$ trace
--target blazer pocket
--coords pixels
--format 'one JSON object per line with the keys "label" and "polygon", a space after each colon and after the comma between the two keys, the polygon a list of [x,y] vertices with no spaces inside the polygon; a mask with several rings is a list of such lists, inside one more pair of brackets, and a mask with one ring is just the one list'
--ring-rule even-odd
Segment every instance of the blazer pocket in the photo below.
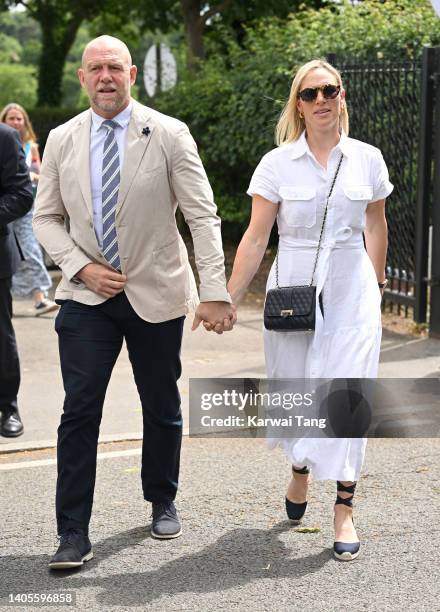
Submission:
{"label": "blazer pocket", "polygon": [[292,227],[304,227],[309,228],[315,225],[317,208],[316,199],[316,188],[310,186],[292,185],[281,185],[279,189],[279,194],[282,200],[280,212],[286,223]]}
{"label": "blazer pocket", "polygon": [[155,284],[158,293],[165,302],[168,309],[172,309],[180,306],[185,303],[186,298],[187,270],[184,262],[181,257],[179,240],[177,237],[173,242],[153,252]]}

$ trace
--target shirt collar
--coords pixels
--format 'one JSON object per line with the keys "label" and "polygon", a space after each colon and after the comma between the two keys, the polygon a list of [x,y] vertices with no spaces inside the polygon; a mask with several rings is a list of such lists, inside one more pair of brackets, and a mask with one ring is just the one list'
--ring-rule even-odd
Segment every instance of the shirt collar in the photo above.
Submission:
{"label": "shirt collar", "polygon": [[[311,154],[311,152],[305,136],[305,129],[297,140],[290,144],[291,150],[291,159],[297,159],[305,154]],[[346,156],[350,155],[350,141],[348,137],[342,129],[339,143],[335,147],[335,149],[338,150]]]}
{"label": "shirt collar", "polygon": [[342,152],[344,156],[349,156],[351,152],[351,147],[350,140],[346,133],[342,130],[341,133],[341,137],[339,142],[337,146],[336,144],[336,149],[340,150],[341,154]]}
{"label": "shirt collar", "polygon": [[[122,128],[126,128],[129,122],[131,117],[132,107],[132,102],[130,101],[129,105],[118,114],[111,119],[117,124],[117,126]],[[92,108],[91,112],[93,128],[97,131],[102,127],[102,123],[107,119],[97,114]]]}

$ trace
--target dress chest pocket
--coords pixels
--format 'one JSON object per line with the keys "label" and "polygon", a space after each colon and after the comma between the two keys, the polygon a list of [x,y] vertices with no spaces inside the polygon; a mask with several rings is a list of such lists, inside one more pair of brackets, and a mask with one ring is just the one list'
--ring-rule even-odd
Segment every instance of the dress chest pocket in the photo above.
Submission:
{"label": "dress chest pocket", "polygon": [[371,200],[373,196],[373,187],[370,185],[345,185],[344,188],[344,192],[347,198],[357,201],[361,201],[363,200],[367,202]]}
{"label": "dress chest pocket", "polygon": [[368,185],[350,184],[343,187],[346,210],[344,212],[350,225],[363,228],[364,222],[365,212],[368,204],[371,200],[373,196],[373,185]]}
{"label": "dress chest pocket", "polygon": [[309,228],[315,225],[316,221],[316,211],[317,207],[316,200],[316,188],[308,186],[294,185],[282,185],[279,189],[279,194],[281,198],[281,214],[288,226],[295,227],[304,227]]}

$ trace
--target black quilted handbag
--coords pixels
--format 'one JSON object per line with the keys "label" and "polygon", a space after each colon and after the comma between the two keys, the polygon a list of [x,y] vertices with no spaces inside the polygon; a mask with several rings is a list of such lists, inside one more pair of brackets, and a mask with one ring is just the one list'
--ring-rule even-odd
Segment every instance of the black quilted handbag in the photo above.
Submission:
{"label": "black quilted handbag", "polygon": [[305,286],[279,287],[269,290],[266,297],[264,312],[264,324],[267,329],[278,331],[298,331],[313,330],[315,327],[315,315],[316,287],[307,285]]}
{"label": "black quilted handbag", "polygon": [[[317,265],[322,237],[327,214],[328,205],[343,158],[342,153],[340,158],[327,199],[324,214],[311,281],[310,285],[280,287],[278,280],[278,251],[276,257],[276,287],[267,292],[264,309],[264,325],[266,329],[276,331],[309,331],[315,329],[316,295],[316,287],[312,284]],[[321,311],[323,312],[321,294],[319,298]]]}

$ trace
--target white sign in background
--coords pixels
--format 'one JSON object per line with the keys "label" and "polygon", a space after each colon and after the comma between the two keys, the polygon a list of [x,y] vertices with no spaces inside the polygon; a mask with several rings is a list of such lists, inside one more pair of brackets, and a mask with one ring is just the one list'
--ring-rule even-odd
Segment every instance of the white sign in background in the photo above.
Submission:
{"label": "white sign in background", "polygon": [[433,8],[439,17],[440,17],[440,0],[431,0],[431,5],[432,3]]}
{"label": "white sign in background", "polygon": [[[177,66],[176,61],[170,49],[164,44],[160,44],[161,67],[160,78],[161,90],[166,91],[173,88],[176,84],[177,80]],[[143,70],[144,72],[144,82],[145,88],[149,96],[153,97],[156,93],[158,78],[158,70],[156,52],[156,45],[152,45],[147,52],[145,57]]]}

